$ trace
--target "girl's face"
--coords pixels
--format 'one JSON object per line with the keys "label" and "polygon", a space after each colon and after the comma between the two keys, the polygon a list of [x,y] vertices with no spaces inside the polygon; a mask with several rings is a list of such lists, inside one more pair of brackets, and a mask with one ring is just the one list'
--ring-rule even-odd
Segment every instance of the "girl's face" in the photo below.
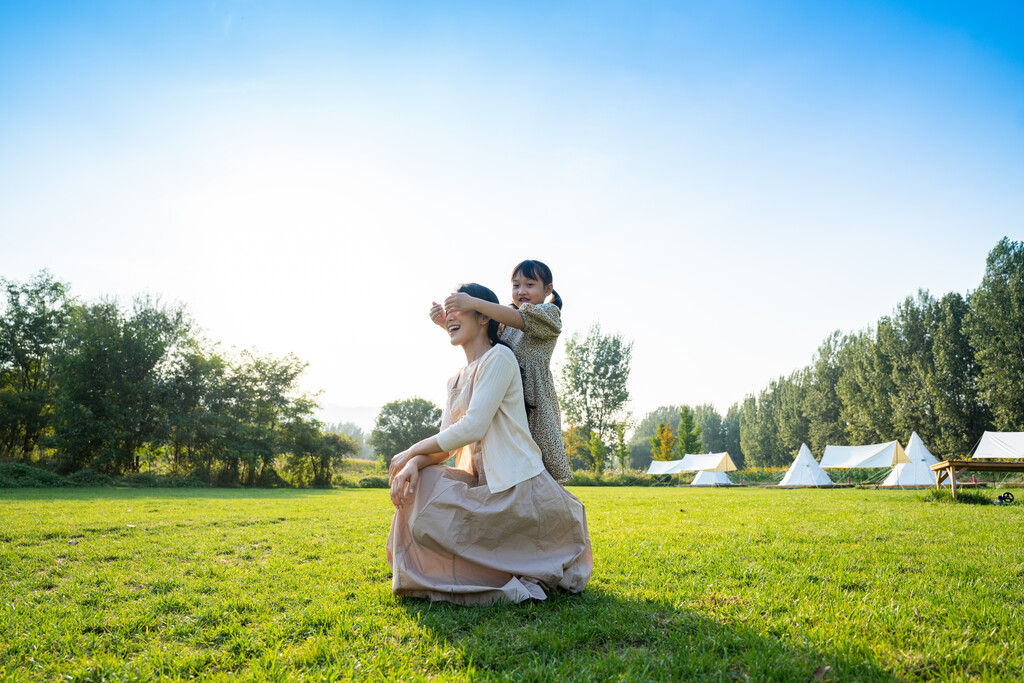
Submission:
{"label": "girl's face", "polygon": [[520,272],[516,272],[512,278],[512,296],[513,302],[518,307],[525,303],[540,304],[544,302],[546,298],[553,290],[553,283],[544,285],[541,280],[526,277]]}
{"label": "girl's face", "polygon": [[446,313],[445,320],[451,344],[461,346],[473,340],[480,334],[486,335],[486,318],[473,311],[450,311]]}

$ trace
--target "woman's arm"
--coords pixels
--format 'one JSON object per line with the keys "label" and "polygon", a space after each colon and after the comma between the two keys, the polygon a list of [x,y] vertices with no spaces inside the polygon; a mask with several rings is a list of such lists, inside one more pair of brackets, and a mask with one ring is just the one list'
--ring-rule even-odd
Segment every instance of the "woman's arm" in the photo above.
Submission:
{"label": "woman's arm", "polygon": [[444,451],[437,445],[437,437],[433,436],[418,443],[392,457],[389,467],[389,477],[393,478],[407,463],[420,456],[429,457],[431,461],[420,465],[420,468],[443,462],[450,457],[450,453]]}
{"label": "woman's arm", "polygon": [[507,326],[519,329],[524,329],[525,323],[522,315],[518,310],[504,305],[486,301],[469,295],[463,292],[457,292],[450,295],[445,301],[444,306],[445,310],[463,311],[474,310]]}
{"label": "woman's arm", "polygon": [[400,508],[407,498],[414,494],[419,475],[419,470],[425,467],[439,464],[448,459],[449,453],[441,451],[435,436],[421,441],[393,458],[389,471],[391,478],[391,488],[390,493],[393,504]]}

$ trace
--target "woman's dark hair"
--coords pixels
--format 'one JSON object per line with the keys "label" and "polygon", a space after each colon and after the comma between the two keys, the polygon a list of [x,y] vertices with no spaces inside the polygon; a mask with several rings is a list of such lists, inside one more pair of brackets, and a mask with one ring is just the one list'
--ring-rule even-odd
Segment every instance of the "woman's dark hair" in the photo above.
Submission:
{"label": "woman's dark hair", "polygon": [[[530,279],[539,280],[545,287],[553,282],[553,277],[550,268],[545,264],[539,261],[533,260],[524,260],[515,267],[511,276],[513,279],[518,274],[525,278]],[[552,290],[553,303],[560,309],[562,308],[562,301],[557,291]]]}
{"label": "woman's dark hair", "polygon": [[[482,285],[475,283],[468,283],[459,286],[457,291],[468,294],[469,296],[493,303],[499,303],[497,295],[490,289]],[[509,345],[499,339],[500,327],[499,321],[491,318],[488,324],[487,333],[492,346],[496,344]]]}
{"label": "woman's dark hair", "polygon": [[[469,283],[458,286],[457,291],[482,300],[497,304],[499,303],[497,295],[490,289],[482,285],[475,283]],[[511,348],[508,344],[499,338],[500,328],[500,324],[493,317],[488,321],[487,334],[492,346],[499,344]],[[525,400],[525,379],[522,366],[520,364],[520,373],[524,388],[524,402],[527,414],[528,416],[532,411],[535,406]]]}

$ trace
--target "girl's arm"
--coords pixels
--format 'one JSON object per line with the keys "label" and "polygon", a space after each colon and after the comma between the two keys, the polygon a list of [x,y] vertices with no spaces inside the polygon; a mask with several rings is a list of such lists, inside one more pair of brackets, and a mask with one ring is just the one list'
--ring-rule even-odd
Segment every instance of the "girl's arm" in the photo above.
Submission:
{"label": "girl's arm", "polygon": [[445,312],[442,306],[436,302],[432,302],[432,305],[429,314],[431,321],[435,324],[443,328],[446,328],[445,319]]}
{"label": "girl's arm", "polygon": [[445,301],[444,306],[445,310],[465,311],[474,310],[507,326],[522,330],[526,327],[522,314],[518,310],[508,306],[487,301],[473,297],[463,292],[457,292],[450,295]]}

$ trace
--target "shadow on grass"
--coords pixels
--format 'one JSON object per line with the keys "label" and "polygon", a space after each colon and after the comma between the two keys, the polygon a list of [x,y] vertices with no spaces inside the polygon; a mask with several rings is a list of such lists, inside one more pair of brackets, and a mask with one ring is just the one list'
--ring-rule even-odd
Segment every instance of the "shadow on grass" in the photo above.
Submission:
{"label": "shadow on grass", "polygon": [[461,653],[465,673],[517,680],[730,680],[785,681],[896,680],[870,662],[849,660],[834,650],[825,650],[806,642],[798,643],[767,633],[760,633],[728,616],[706,614],[654,600],[630,600],[598,588],[589,588],[580,595],[555,593],[547,601],[485,607],[463,607],[403,598],[400,602],[414,620]]}

